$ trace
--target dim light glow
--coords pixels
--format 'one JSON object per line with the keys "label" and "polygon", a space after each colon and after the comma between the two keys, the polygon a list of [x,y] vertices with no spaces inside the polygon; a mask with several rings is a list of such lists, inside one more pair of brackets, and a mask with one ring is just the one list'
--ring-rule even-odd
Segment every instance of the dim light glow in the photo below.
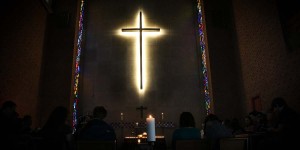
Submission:
{"label": "dim light glow", "polygon": [[77,121],[78,113],[77,115],[78,109],[79,94],[78,94],[80,70],[80,60],[82,48],[83,32],[83,25],[84,7],[84,0],[81,0],[80,10],[80,14],[79,18],[78,27],[77,44],[76,56],[75,65],[74,79],[73,92],[74,96],[73,107],[73,124],[72,122],[73,133],[77,132],[76,131],[77,123],[78,123]]}
{"label": "dim light glow", "polygon": [[201,0],[197,0],[198,16],[198,32],[200,40],[199,42],[200,44],[200,49],[202,56],[202,65],[203,81],[204,89],[205,99],[204,97],[205,102],[206,112],[207,114],[211,113],[211,100],[209,90],[209,84],[207,63],[206,58],[207,58],[206,51],[206,47],[204,31],[203,15],[201,3]]}
{"label": "dim light glow", "polygon": [[[135,74],[133,80],[138,90],[142,95],[147,87],[149,72],[148,67],[147,60],[150,56],[148,51],[149,47],[147,46],[148,38],[158,37],[165,34],[165,30],[160,29],[160,32],[143,32],[143,39],[142,44],[143,42],[142,48],[144,52],[142,57],[143,63],[142,61],[143,67],[143,75],[144,87],[141,91],[139,87],[140,80],[139,67],[140,63],[139,38],[138,39],[139,33],[137,32],[122,32],[120,27],[117,31],[116,30],[117,34],[129,39],[132,39],[132,37],[137,37],[133,39],[135,42],[135,46],[131,49],[135,49],[133,57],[135,58],[134,65]],[[73,106],[73,133],[76,131],[78,106],[79,96],[78,92],[80,69],[80,58],[82,49],[83,27],[84,5],[84,0],[81,0],[80,11],[79,15],[78,28],[76,56],[75,65],[74,82],[73,93],[74,97]],[[211,106],[209,90],[209,85],[207,72],[206,55],[205,50],[204,29],[203,16],[201,5],[201,0],[197,0],[198,6],[197,4],[198,12],[198,26],[199,24],[198,32],[200,39],[200,49],[202,56],[202,69],[203,75],[204,89],[206,109],[207,113],[211,112],[210,104]],[[135,28],[139,26],[139,15],[137,15],[134,23],[131,27]],[[145,21],[147,20],[145,15],[143,15],[142,24],[147,27],[149,24]],[[152,117],[151,115],[148,117]]]}
{"label": "dim light glow", "polygon": [[[162,30],[161,27],[159,32],[151,32],[143,31],[142,34],[143,38],[142,39],[142,79],[143,77],[142,83],[143,87],[141,90],[140,86],[141,80],[140,71],[141,73],[140,66],[140,45],[139,32],[122,32],[122,28],[118,29],[117,34],[123,36],[123,37],[132,39],[132,37],[135,37],[134,42],[135,42],[134,47],[131,48],[134,49],[134,56],[135,60],[133,65],[134,65],[135,74],[133,80],[132,80],[136,86],[136,87],[138,91],[141,95],[144,93],[148,86],[149,73],[148,64],[147,60],[152,56],[149,56],[149,49],[152,49],[147,44],[150,38],[155,38],[159,37],[164,34],[164,30]],[[139,23],[139,12],[138,12],[133,25],[129,26],[124,26],[127,28],[137,28],[140,26]],[[148,26],[154,27],[156,26],[154,26],[149,25],[149,23],[145,21],[147,20],[145,15],[143,13],[142,22],[143,28],[148,28]]]}

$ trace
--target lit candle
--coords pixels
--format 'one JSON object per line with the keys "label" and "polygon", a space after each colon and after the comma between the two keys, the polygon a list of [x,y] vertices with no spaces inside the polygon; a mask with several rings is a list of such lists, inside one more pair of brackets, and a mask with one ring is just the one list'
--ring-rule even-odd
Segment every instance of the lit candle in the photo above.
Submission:
{"label": "lit candle", "polygon": [[147,141],[153,141],[157,140],[155,138],[155,118],[154,118],[150,115],[147,119],[146,117],[147,127]]}
{"label": "lit candle", "polygon": [[123,113],[121,113],[121,121],[123,121]]}
{"label": "lit candle", "polygon": [[165,119],[164,118],[164,113],[161,113],[161,120]]}

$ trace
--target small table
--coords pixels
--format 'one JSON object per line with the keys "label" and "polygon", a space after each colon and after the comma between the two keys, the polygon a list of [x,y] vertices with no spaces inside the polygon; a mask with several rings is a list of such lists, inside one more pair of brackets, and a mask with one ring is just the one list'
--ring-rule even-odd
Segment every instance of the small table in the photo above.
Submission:
{"label": "small table", "polygon": [[[150,143],[148,142],[146,137],[134,137],[130,136],[128,137],[124,137],[123,150],[166,150],[166,144],[164,136],[156,136],[156,141],[154,143]],[[153,144],[155,145],[152,145]]]}

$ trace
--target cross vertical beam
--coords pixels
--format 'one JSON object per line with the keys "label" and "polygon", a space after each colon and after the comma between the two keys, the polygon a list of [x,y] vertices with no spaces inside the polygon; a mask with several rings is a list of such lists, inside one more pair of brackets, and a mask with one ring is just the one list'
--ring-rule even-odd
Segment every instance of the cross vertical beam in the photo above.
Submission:
{"label": "cross vertical beam", "polygon": [[143,84],[142,80],[143,82],[142,69],[142,14],[140,11],[140,20],[139,18],[140,22],[139,30],[140,36],[140,89],[143,89]]}
{"label": "cross vertical beam", "polygon": [[143,44],[142,46],[143,42],[142,44],[143,31],[146,32],[159,32],[160,30],[160,28],[143,28],[142,19],[142,12],[140,12],[139,15],[139,27],[137,28],[122,28],[122,32],[139,32],[140,46],[140,89],[143,89],[143,73],[142,60],[143,62],[142,58],[143,54],[142,50]]}

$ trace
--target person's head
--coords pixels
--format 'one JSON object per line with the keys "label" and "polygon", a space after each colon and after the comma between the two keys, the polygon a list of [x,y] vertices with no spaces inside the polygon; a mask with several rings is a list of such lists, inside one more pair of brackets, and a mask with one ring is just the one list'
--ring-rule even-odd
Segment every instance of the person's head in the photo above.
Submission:
{"label": "person's head", "polygon": [[253,121],[251,117],[250,116],[246,116],[244,119],[245,126],[253,125]]}
{"label": "person's head", "polygon": [[17,107],[16,103],[15,103],[12,101],[6,101],[2,104],[1,111],[2,113],[7,116],[11,116],[15,115],[16,111],[16,105]]}
{"label": "person's head", "polygon": [[273,111],[279,111],[283,109],[287,105],[285,101],[282,97],[276,97],[278,98],[274,98],[272,101],[271,107]]}
{"label": "person's head", "polygon": [[252,121],[253,124],[258,124],[261,118],[264,114],[261,112],[255,110],[251,112],[250,112],[248,116],[249,116]]}
{"label": "person's head", "polygon": [[59,106],[55,108],[51,113],[46,124],[47,126],[54,127],[58,127],[64,125],[66,123],[68,115],[68,111],[67,108],[62,106]]}
{"label": "person's head", "polygon": [[106,117],[107,113],[106,109],[102,106],[96,106],[93,111],[93,117],[99,119],[104,119]]}
{"label": "person's head", "polygon": [[204,128],[208,128],[206,127],[210,126],[215,123],[221,123],[219,119],[216,115],[212,114],[210,114],[206,116],[205,119],[204,124]]}
{"label": "person's head", "polygon": [[193,115],[189,112],[182,112],[180,116],[180,127],[195,127],[195,121]]}
{"label": "person's head", "polygon": [[206,116],[205,121],[205,122],[212,121],[220,121],[218,117],[217,116],[213,114],[210,114]]}

